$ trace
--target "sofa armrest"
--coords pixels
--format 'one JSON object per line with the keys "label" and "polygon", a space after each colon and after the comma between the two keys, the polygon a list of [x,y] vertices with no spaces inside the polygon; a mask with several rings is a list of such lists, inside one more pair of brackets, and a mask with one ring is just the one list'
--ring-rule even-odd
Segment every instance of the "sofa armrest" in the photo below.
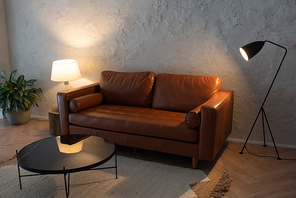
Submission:
{"label": "sofa armrest", "polygon": [[233,107],[234,99],[234,95],[233,91],[220,91],[211,98],[211,99],[204,103],[201,109],[201,122],[199,132],[199,159],[201,160],[212,161],[220,149],[231,132],[232,128]]}
{"label": "sofa armrest", "polygon": [[199,126],[200,124],[200,113],[202,105],[201,105],[188,112],[185,118],[185,123],[191,128],[195,128]]}
{"label": "sofa armrest", "polygon": [[68,135],[69,133],[69,112],[70,114],[69,107],[69,103],[71,99],[83,96],[85,95],[99,92],[99,83],[95,83],[90,85],[89,85],[73,89],[69,91],[63,91],[58,93],[57,96],[59,112],[60,122],[61,135]]}

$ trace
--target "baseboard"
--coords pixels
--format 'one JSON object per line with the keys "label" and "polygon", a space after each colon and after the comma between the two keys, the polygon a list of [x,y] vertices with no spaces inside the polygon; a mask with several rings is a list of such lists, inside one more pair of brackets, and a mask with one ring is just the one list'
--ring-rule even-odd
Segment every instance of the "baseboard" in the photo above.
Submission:
{"label": "baseboard", "polygon": [[42,119],[48,120],[48,117],[46,116],[32,115],[31,114],[31,118]]}
{"label": "baseboard", "polygon": [[[289,148],[296,149],[296,145],[280,144],[276,143],[277,148],[278,147]],[[242,139],[228,138],[227,138],[227,141],[232,142],[246,143],[244,142],[246,141]],[[248,143],[253,144],[259,145],[263,145],[263,142],[259,141],[253,141],[249,140]],[[265,143],[269,146],[274,146],[273,143],[269,142],[267,142]]]}
{"label": "baseboard", "polygon": [[[44,116],[32,115],[31,114],[31,118],[42,119],[48,120],[48,117]],[[2,116],[2,112],[0,112],[1,114],[0,119],[4,119],[5,117]]]}

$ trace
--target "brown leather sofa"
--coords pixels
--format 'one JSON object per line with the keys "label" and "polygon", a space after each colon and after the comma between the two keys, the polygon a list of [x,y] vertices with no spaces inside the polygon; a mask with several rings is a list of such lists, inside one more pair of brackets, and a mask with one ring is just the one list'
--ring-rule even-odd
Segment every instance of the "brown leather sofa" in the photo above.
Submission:
{"label": "brown leather sofa", "polygon": [[192,158],[193,168],[197,168],[198,160],[203,160],[212,161],[231,132],[232,126],[233,104],[234,96],[232,91],[220,91],[221,81],[218,77],[168,74],[156,74],[152,72],[126,72],[102,71],[100,79],[100,83],[96,83],[69,91],[58,92],[58,101],[60,120],[61,134],[85,134],[101,136],[109,139],[119,145],[168,153],[190,157]]}

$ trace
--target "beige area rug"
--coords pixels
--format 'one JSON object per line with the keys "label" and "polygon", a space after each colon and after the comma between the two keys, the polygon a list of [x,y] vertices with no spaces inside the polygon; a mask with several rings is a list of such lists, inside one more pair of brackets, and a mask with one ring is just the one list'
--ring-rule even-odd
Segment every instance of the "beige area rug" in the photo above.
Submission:
{"label": "beige area rug", "polygon": [[[114,197],[143,198],[159,198],[167,197],[171,198],[178,197],[187,198],[198,197],[221,197],[225,188],[221,186],[230,187],[230,183],[225,184],[225,179],[231,180],[228,174],[216,175],[205,176],[204,171],[178,167],[120,156],[118,156],[118,179],[115,179],[115,169],[87,171],[70,174],[70,197],[106,197],[110,198]],[[17,169],[15,158],[9,162],[2,164],[0,170],[0,197],[7,198],[13,197],[15,198],[20,197],[24,198],[29,197],[65,197],[64,180],[63,175],[46,175],[22,178],[22,183],[23,189],[20,190],[19,185]],[[114,158],[104,165],[107,166],[114,166]],[[21,168],[21,174],[33,174]],[[217,187],[219,191],[214,192]]]}

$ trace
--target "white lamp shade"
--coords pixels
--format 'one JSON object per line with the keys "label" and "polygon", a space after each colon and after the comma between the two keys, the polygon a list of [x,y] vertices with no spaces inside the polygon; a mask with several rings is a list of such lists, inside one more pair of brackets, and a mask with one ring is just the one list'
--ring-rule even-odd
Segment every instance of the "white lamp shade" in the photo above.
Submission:
{"label": "white lamp shade", "polygon": [[58,60],[54,61],[52,65],[51,80],[54,81],[62,82],[76,80],[82,77],[76,60],[70,59],[64,59],[62,60]]}

